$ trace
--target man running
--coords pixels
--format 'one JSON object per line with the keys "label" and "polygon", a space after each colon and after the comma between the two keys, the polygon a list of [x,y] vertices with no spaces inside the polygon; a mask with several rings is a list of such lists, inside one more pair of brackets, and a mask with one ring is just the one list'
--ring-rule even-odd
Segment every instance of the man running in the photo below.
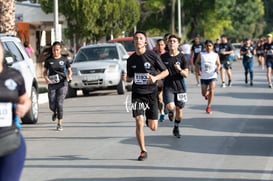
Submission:
{"label": "man running", "polygon": [[146,50],[145,46],[147,41],[146,33],[141,31],[137,31],[134,35],[134,39],[135,53],[132,54],[127,61],[127,81],[130,82],[133,80],[132,91],[132,98],[133,116],[136,121],[136,135],[139,145],[141,152],[138,158],[139,161],[144,161],[147,157],[147,151],[145,147],[144,130],[144,116],[146,116],[146,124],[152,131],[156,131],[158,126],[158,114],[157,91],[157,81],[163,79],[168,75],[168,71],[166,67],[163,63],[158,55],[154,51]]}
{"label": "man running", "polygon": [[[192,73],[194,72],[195,65],[198,54],[202,51],[203,51],[204,47],[202,43],[201,44],[200,39],[199,37],[195,37],[194,42],[191,49],[191,54],[190,65],[189,67]],[[200,86],[198,71],[199,70],[195,70],[195,74],[197,85],[198,86]]]}
{"label": "man running", "polygon": [[183,114],[183,109],[187,100],[186,89],[186,82],[185,80],[188,76],[188,65],[187,61],[182,53],[178,50],[180,38],[175,35],[170,35],[168,42],[169,51],[161,56],[162,60],[168,69],[169,75],[164,79],[163,94],[163,98],[166,108],[170,112],[168,113],[170,121],[173,121],[174,113],[175,110],[175,118],[173,131],[173,135],[180,139],[181,136],[179,130],[179,125],[181,122]]}
{"label": "man running", "polygon": [[221,67],[220,71],[221,75],[222,85],[220,86],[224,88],[226,87],[225,80],[225,71],[226,71],[228,78],[228,86],[231,87],[232,83],[232,77],[231,66],[231,62],[229,60],[229,55],[233,53],[233,49],[230,43],[228,43],[228,40],[226,35],[222,35],[221,38],[221,42],[219,46],[219,52]]}
{"label": "man running", "polygon": [[243,65],[245,72],[245,83],[248,84],[248,71],[250,75],[250,86],[253,86],[253,82],[254,66],[254,56],[256,53],[256,51],[254,47],[251,43],[251,39],[247,38],[246,38],[243,46],[241,47],[240,52],[240,53],[243,57]]}
{"label": "man running", "polygon": [[217,78],[220,67],[220,62],[218,54],[214,51],[213,46],[213,42],[210,40],[206,40],[205,43],[206,50],[205,52],[201,52],[197,58],[195,66],[196,66],[196,70],[200,70],[198,72],[201,77],[201,91],[206,100],[208,100],[207,105],[206,111],[207,113],[211,113],[211,105],[214,98],[214,90],[216,86]]}
{"label": "man running", "polygon": [[268,87],[271,88],[272,88],[272,84],[271,75],[273,67],[273,47],[272,34],[267,34],[267,36],[266,41],[267,41],[264,45],[265,54],[266,58],[267,75]]}

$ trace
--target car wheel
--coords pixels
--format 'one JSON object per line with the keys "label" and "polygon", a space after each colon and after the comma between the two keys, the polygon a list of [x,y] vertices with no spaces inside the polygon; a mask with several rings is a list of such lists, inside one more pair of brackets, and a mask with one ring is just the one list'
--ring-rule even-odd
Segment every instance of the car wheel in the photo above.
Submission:
{"label": "car wheel", "polygon": [[22,119],[22,123],[27,124],[36,124],[38,120],[39,107],[38,100],[38,93],[36,88],[34,87],[32,87],[31,92],[31,107],[29,111]]}
{"label": "car wheel", "polygon": [[82,90],[82,92],[84,96],[88,96],[89,95],[89,91],[87,90]]}
{"label": "car wheel", "polygon": [[125,82],[122,80],[120,80],[119,84],[117,86],[117,93],[120,94],[124,94],[126,90],[125,86]]}
{"label": "car wheel", "polygon": [[68,85],[68,89],[66,98],[75,97],[77,96],[77,90],[72,88]]}

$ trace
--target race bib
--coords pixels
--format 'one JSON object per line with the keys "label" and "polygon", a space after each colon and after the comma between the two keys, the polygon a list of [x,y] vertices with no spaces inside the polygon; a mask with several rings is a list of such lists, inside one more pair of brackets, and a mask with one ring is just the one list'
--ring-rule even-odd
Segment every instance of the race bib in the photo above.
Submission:
{"label": "race bib", "polygon": [[149,74],[147,73],[135,73],[134,76],[134,80],[135,84],[142,85],[147,85],[148,83]]}
{"label": "race bib", "polygon": [[0,127],[7,127],[12,125],[12,103],[0,103]]}
{"label": "race bib", "polygon": [[196,53],[200,53],[202,50],[202,48],[195,48],[194,51]]}
{"label": "race bib", "polygon": [[178,93],[177,96],[177,100],[180,101],[184,102],[185,104],[187,101],[187,93]]}
{"label": "race bib", "polygon": [[225,48],[221,48],[223,49],[220,49],[220,53],[221,53],[225,52]]}
{"label": "race bib", "polygon": [[49,76],[50,84],[55,84],[60,82],[60,79],[58,74],[53,75]]}

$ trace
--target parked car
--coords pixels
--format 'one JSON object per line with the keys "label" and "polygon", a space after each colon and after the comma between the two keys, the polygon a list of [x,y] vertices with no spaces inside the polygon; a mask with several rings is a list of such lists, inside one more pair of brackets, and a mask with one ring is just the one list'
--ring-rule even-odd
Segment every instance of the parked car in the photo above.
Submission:
{"label": "parked car", "polygon": [[240,52],[241,44],[239,43],[234,43],[230,44],[233,46],[234,53],[231,55],[233,60],[234,61],[238,60],[242,58],[240,54]]}
{"label": "parked car", "polygon": [[34,66],[33,61],[28,55],[26,51],[19,38],[16,37],[12,35],[2,34],[0,34],[0,38],[2,43],[5,50],[5,64],[14,68],[20,71],[24,79],[26,88],[26,91],[31,100],[31,108],[27,114],[21,119],[22,123],[29,123],[33,124],[37,123],[38,119],[39,108],[38,103],[38,82],[36,76],[36,71]]}
{"label": "parked car", "polygon": [[76,55],[71,66],[73,73],[72,80],[69,85],[67,97],[73,97],[77,96],[77,90],[82,90],[84,95],[88,95],[90,91],[104,89],[111,89],[115,88],[118,94],[124,94],[126,90],[126,82],[122,79],[122,75],[126,72],[126,61],[129,56],[125,49],[123,45],[119,43],[104,43],[98,44],[90,45],[80,48]]}
{"label": "parked car", "polygon": [[[135,50],[135,48],[133,42],[133,37],[123,37],[119,38],[116,38],[108,41],[111,42],[117,42],[122,44],[125,48],[129,55],[131,55]],[[154,50],[155,46],[155,43],[153,39],[149,37],[147,37],[147,49],[152,50]]]}

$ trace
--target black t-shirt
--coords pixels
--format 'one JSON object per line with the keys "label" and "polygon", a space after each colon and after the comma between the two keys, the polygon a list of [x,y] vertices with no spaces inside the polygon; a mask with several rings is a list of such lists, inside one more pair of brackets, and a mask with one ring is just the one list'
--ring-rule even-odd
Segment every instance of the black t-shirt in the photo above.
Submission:
{"label": "black t-shirt", "polygon": [[245,54],[243,54],[243,61],[247,61],[251,59],[253,59],[254,53],[254,46],[250,45],[251,46],[247,46],[245,45],[241,47],[240,51],[244,52],[251,51],[249,53]]}
{"label": "black t-shirt", "polygon": [[273,60],[273,52],[272,54],[273,50],[273,41],[272,43],[268,44],[270,43],[265,43],[264,46],[265,53],[266,55],[266,59],[269,60]]}
{"label": "black t-shirt", "polygon": [[67,59],[64,56],[60,57],[62,58],[56,59],[52,57],[48,57],[50,58],[46,59],[44,66],[47,70],[48,68],[48,76],[58,75],[60,79],[60,82],[64,82],[66,80],[66,76],[67,68],[69,68],[71,66]]}
{"label": "black t-shirt", "polygon": [[127,76],[133,78],[132,92],[140,94],[148,94],[153,93],[157,91],[157,85],[156,83],[152,84],[147,84],[148,74],[155,76],[159,74],[159,72],[163,71],[167,69],[165,65],[163,63],[160,57],[154,51],[150,50],[146,50],[144,54],[140,55],[138,55],[134,53],[128,58],[127,63]]}
{"label": "black t-shirt", "polygon": [[219,54],[220,62],[223,63],[227,62],[229,59],[229,55],[231,54],[226,54],[224,55],[220,53],[222,52],[229,51],[233,50],[233,49],[230,43],[220,43],[219,48]]}
{"label": "black t-shirt", "polygon": [[169,53],[166,53],[160,56],[163,62],[166,66],[169,72],[169,74],[164,80],[164,88],[169,89],[170,89],[175,93],[182,93],[186,92],[186,89],[184,77],[180,75],[180,73],[175,69],[174,65],[176,64],[180,64],[181,69],[185,69],[188,67],[188,63],[185,58],[183,54],[181,53],[175,56],[170,56]]}
{"label": "black t-shirt", "polygon": [[16,103],[18,102],[18,98],[24,94],[26,93],[25,84],[24,80],[21,74],[18,70],[6,66],[5,65],[3,70],[0,74],[0,106],[1,116],[0,114],[1,122],[3,118],[3,120],[7,120],[9,113],[11,112],[12,117],[11,122],[12,120],[12,126],[0,126],[0,135],[3,133],[15,128],[15,113]]}
{"label": "black t-shirt", "polygon": [[199,53],[202,51],[203,51],[204,47],[203,44],[199,43],[201,44],[193,44],[191,48],[191,50],[194,54],[193,61],[194,59],[194,63],[196,59],[197,58]]}

